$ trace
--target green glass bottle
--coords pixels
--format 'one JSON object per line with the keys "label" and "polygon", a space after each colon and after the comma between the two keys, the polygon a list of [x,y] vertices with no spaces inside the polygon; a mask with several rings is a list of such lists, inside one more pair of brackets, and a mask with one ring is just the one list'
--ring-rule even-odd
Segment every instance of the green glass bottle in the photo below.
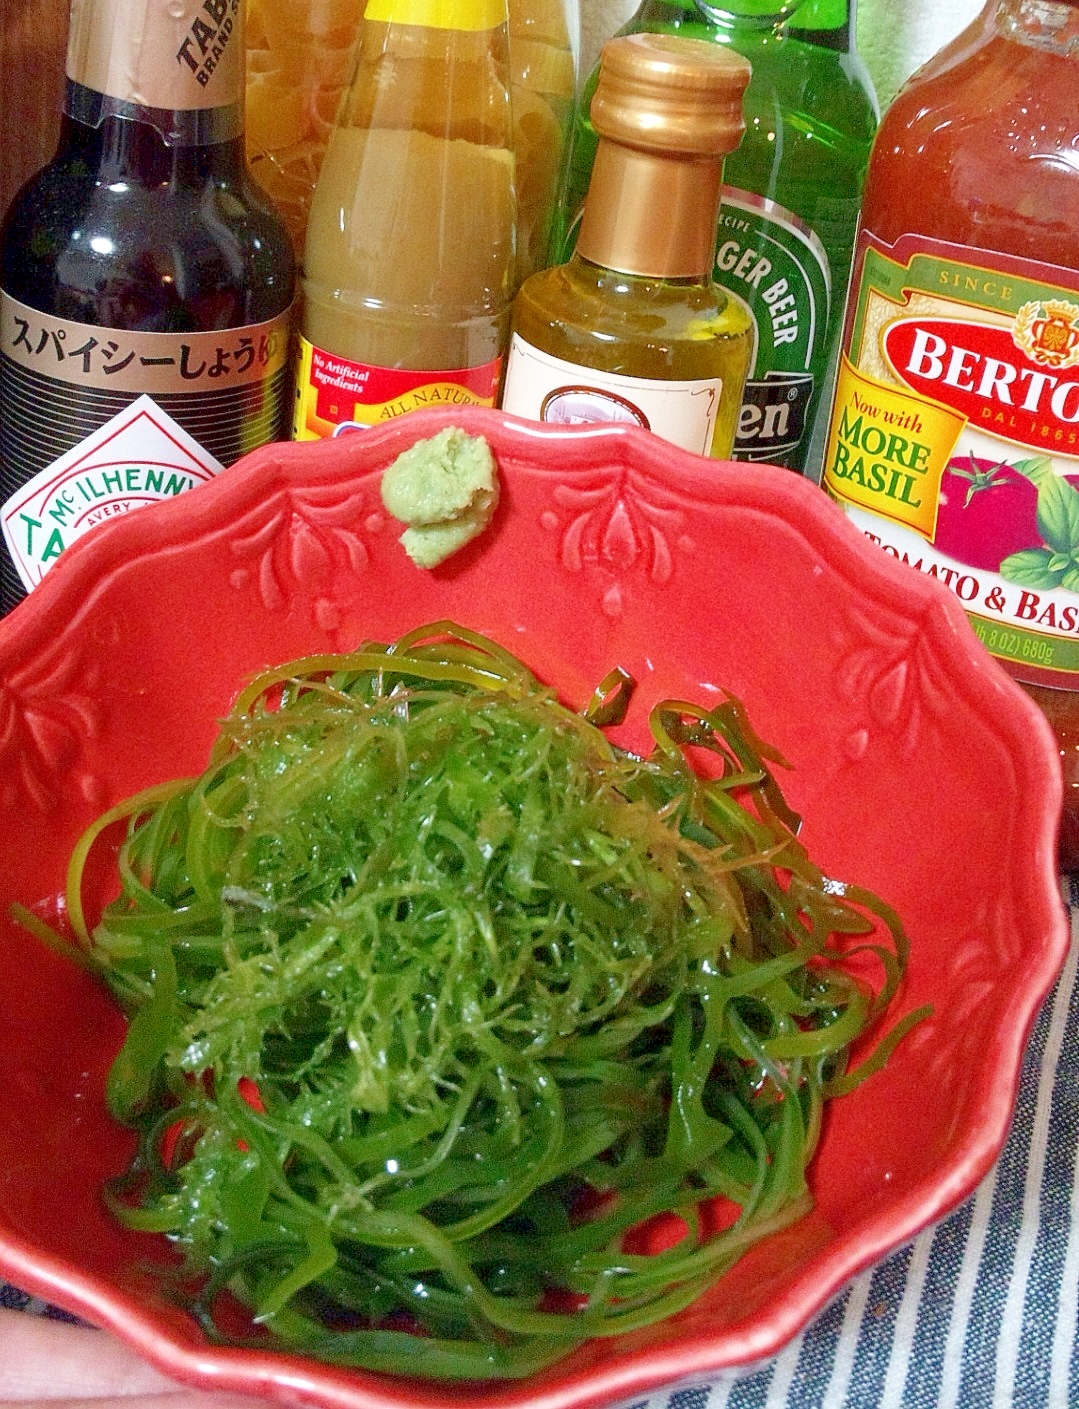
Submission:
{"label": "green glass bottle", "polygon": [[[823,433],[863,185],[879,111],[869,75],[855,48],[855,0],[729,0],[717,7],[698,0],[645,0],[619,33],[651,32],[674,33],[727,45],[748,58],[754,71],[745,96],[746,134],[739,149],[728,157],[716,245],[715,280],[745,303],[756,325],[756,346],[744,395],[733,454],[735,459],[765,461],[819,478]],[[549,262],[563,263],[572,252],[597,142],[588,115],[597,75],[586,81],[577,106]]]}

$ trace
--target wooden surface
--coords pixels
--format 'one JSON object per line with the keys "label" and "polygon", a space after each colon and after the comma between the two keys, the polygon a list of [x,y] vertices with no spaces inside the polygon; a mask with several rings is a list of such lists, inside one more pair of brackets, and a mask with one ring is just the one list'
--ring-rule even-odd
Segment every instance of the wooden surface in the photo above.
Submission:
{"label": "wooden surface", "polygon": [[68,0],[0,0],[0,211],[4,210],[21,183],[52,156],[56,143],[63,86],[64,57],[68,19]]}

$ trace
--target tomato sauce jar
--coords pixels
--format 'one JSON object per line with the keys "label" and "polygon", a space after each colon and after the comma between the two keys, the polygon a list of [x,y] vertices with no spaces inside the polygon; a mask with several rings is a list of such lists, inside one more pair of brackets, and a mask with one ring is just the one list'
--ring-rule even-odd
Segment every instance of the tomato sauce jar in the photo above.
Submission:
{"label": "tomato sauce jar", "polygon": [[1066,796],[1060,841],[1061,866],[1079,869],[1079,103],[1079,0],[990,0],[974,23],[913,76],[885,115],[872,150],[845,321],[843,347],[824,459],[822,485],[882,549],[946,583],[962,603],[980,639],[1042,706],[1060,741]]}

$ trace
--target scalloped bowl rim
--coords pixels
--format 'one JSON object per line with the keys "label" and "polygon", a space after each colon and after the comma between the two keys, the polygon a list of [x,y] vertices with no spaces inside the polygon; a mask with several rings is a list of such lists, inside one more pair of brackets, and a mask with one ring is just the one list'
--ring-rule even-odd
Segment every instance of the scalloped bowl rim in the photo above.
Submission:
{"label": "scalloped bowl rim", "polygon": [[[1027,849],[1022,875],[1032,931],[1042,936],[1041,958],[1012,1002],[1010,1030],[997,1036],[996,1063],[980,1128],[928,1188],[919,1187],[868,1223],[857,1244],[833,1246],[792,1286],[765,1322],[729,1331],[719,1342],[702,1335],[667,1346],[653,1344],[597,1369],[562,1374],[557,1364],[537,1379],[471,1386],[468,1403],[535,1409],[581,1409],[776,1353],[853,1277],[958,1205],[989,1171],[1005,1140],[1016,1096],[1021,1060],[1036,1012],[1063,964],[1068,938],[1054,858],[1061,785],[1055,740],[1043,715],[980,644],[955,596],[941,584],[888,557],[863,537],[816,484],[767,466],[709,461],[682,452],[633,426],[549,428],[478,407],[450,413],[420,411],[358,436],[352,455],[387,454],[451,421],[525,455],[565,450],[591,464],[590,456],[628,459],[700,496],[797,517],[799,532],[883,595],[899,592],[918,601],[924,628],[939,650],[946,644],[945,668],[972,700],[997,709],[1018,750],[1031,797],[1017,800],[1019,834]],[[0,1271],[25,1289],[110,1330],[173,1378],[199,1388],[251,1393],[342,1409],[393,1409],[461,1403],[460,1395],[440,1383],[339,1369],[280,1352],[195,1346],[170,1333],[153,1312],[77,1267],[51,1257],[0,1224]],[[171,502],[111,521],[74,543],[23,605],[0,622],[0,683],[10,662],[24,662],[57,636],[76,632],[96,601],[100,581],[136,556],[181,551],[185,540],[284,489],[372,469],[340,471],[341,442],[296,446],[285,443],[256,450],[208,485]]]}

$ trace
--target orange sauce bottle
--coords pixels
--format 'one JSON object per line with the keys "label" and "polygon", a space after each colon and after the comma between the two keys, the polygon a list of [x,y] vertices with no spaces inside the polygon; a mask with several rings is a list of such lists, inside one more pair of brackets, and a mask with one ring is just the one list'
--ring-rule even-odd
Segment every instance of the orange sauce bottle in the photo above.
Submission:
{"label": "orange sauce bottle", "polygon": [[1067,788],[1059,852],[1065,869],[1079,867],[1079,106],[1079,0],[991,0],[972,25],[909,80],[882,121],[871,156],[844,330],[843,350],[821,482],[860,528],[888,553],[945,582],[961,601],[980,639],[1042,706],[1058,735]]}

